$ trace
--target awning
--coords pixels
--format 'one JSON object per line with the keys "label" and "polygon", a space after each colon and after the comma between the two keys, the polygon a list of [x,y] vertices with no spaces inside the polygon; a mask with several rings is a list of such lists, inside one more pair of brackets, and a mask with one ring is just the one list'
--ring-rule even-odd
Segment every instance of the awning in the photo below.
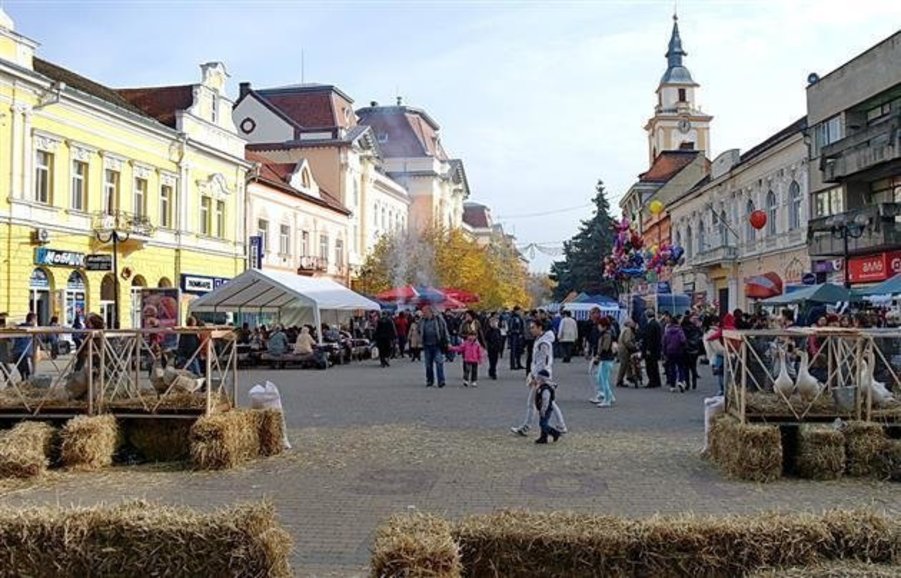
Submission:
{"label": "awning", "polygon": [[788,293],[767,299],[761,302],[764,305],[783,305],[808,302],[811,303],[834,303],[845,302],[854,300],[851,293],[843,287],[835,284],[827,283],[818,285],[814,285]]}
{"label": "awning", "polygon": [[783,282],[779,275],[773,272],[769,272],[762,275],[752,277],[746,280],[745,285],[745,291],[746,297],[757,299],[765,299],[782,294],[783,288]]}
{"label": "awning", "polygon": [[857,288],[853,291],[855,295],[863,296],[878,295],[896,295],[901,294],[901,274],[897,274],[891,278],[878,284],[868,287]]}

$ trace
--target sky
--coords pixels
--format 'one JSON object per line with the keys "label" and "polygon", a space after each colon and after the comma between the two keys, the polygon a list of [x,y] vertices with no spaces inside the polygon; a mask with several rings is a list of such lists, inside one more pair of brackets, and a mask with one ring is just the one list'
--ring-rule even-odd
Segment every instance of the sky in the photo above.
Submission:
{"label": "sky", "polygon": [[[200,62],[223,61],[230,74],[230,94],[236,98],[238,82],[248,81],[259,88],[304,82],[334,83],[363,107],[374,100],[387,105],[400,95],[407,104],[425,109],[441,126],[442,141],[451,156],[463,158],[473,200],[490,206],[495,217],[524,244],[535,243],[558,247],[577,232],[580,220],[590,217],[595,181],[603,179],[613,208],[649,162],[644,124],[652,113],[672,26],[673,1],[328,1],[76,1],[4,0],[1,6],[15,21],[17,31],[40,43],[39,56],[114,88],[197,83]],[[700,86],[695,100],[712,116],[710,157],[732,148],[746,150],[804,115],[806,77],[813,71],[822,76],[901,28],[901,2],[894,0],[681,1],[677,7],[686,65]],[[547,270],[552,259],[538,254],[530,266],[535,271]]]}

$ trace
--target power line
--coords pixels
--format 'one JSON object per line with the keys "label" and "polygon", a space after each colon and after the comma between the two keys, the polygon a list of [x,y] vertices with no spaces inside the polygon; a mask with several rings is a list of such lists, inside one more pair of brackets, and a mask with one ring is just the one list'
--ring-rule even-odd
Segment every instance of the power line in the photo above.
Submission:
{"label": "power line", "polygon": [[530,218],[541,217],[556,214],[578,210],[593,206],[593,204],[590,203],[582,205],[549,211],[531,213],[527,213],[515,215],[500,215],[494,218],[500,220],[505,220],[521,218]]}

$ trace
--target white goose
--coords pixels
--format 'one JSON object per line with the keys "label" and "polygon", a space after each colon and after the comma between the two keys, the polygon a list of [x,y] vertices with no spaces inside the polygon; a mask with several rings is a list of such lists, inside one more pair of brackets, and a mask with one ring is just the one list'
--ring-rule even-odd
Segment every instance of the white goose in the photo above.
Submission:
{"label": "white goose", "polygon": [[879,382],[874,379],[875,364],[875,353],[871,350],[867,356],[867,360],[861,362],[860,378],[859,381],[861,393],[866,394],[869,390],[872,396],[873,402],[879,405],[893,399],[893,395],[885,386],[884,382]]}
{"label": "white goose", "polygon": [[779,350],[778,355],[780,366],[780,370],[778,376],[774,382],[774,391],[787,399],[791,396],[795,386],[788,374],[785,353],[783,350]]}
{"label": "white goose", "polygon": [[803,400],[808,401],[812,401],[822,391],[823,385],[818,382],[818,380],[809,373],[809,357],[807,351],[802,351],[800,355],[801,359],[798,374],[796,381],[796,385],[798,392]]}

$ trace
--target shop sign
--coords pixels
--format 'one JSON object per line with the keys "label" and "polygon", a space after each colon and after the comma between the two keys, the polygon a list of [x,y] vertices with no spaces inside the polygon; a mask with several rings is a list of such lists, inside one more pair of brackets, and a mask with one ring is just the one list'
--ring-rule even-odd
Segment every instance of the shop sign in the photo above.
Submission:
{"label": "shop sign", "polygon": [[262,236],[257,235],[249,237],[250,255],[250,269],[262,269],[263,251]]}
{"label": "shop sign", "polygon": [[853,283],[859,283],[878,282],[883,281],[900,272],[901,272],[901,250],[896,252],[875,254],[863,257],[856,257],[849,260],[849,280]]}
{"label": "shop sign", "polygon": [[814,263],[813,273],[829,273],[843,270],[842,269],[843,259],[835,259],[833,260],[818,261]]}
{"label": "shop sign", "polygon": [[204,294],[213,290],[227,283],[230,279],[197,275],[193,275],[183,274],[181,277],[181,286],[182,290],[188,293],[200,294]]}
{"label": "shop sign", "polygon": [[812,285],[816,284],[817,277],[815,273],[809,272],[803,275],[801,280],[804,285]]}
{"label": "shop sign", "polygon": [[112,254],[89,254],[84,257],[84,266],[87,271],[112,271],[113,265]]}
{"label": "shop sign", "polygon": [[81,253],[68,251],[61,251],[43,247],[35,248],[34,261],[35,265],[52,266],[79,267],[84,267],[85,254]]}

